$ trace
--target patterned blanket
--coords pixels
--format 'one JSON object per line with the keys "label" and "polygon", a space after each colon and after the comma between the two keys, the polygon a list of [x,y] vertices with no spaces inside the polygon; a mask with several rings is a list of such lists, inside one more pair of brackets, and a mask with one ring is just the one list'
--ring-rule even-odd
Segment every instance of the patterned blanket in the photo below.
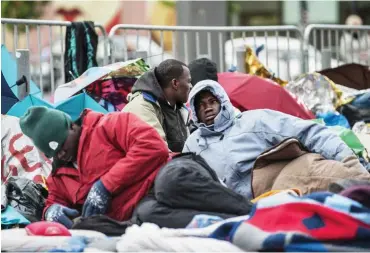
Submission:
{"label": "patterned blanket", "polygon": [[325,252],[330,251],[368,251],[370,248],[370,209],[363,206],[359,203],[348,198],[338,195],[324,192],[320,192],[300,197],[289,195],[276,195],[262,199],[255,204],[249,219],[238,222],[228,222],[217,228],[209,237],[229,241],[235,245],[246,251],[304,251],[308,252],[321,251]]}

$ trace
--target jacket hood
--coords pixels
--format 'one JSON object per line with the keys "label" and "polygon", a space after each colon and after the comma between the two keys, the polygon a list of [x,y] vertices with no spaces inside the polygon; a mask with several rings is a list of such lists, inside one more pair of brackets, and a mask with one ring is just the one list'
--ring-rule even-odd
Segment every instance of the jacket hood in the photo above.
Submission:
{"label": "jacket hood", "polygon": [[[226,92],[223,88],[218,82],[211,80],[204,80],[197,83],[191,91],[189,95],[189,101],[190,107],[192,114],[192,119],[197,127],[201,130],[203,136],[207,131],[208,133],[216,132],[223,132],[233,124],[235,116],[234,108]],[[196,95],[203,90],[209,90],[219,100],[221,104],[220,111],[216,117],[215,116],[214,124],[210,126],[207,126],[203,123],[199,122],[196,114],[194,102]]]}
{"label": "jacket hood", "polygon": [[155,68],[154,68],[143,74],[135,83],[132,88],[131,94],[132,93],[134,93],[138,91],[151,93],[153,95],[158,99],[162,100],[166,100],[162,89],[155,75]]}

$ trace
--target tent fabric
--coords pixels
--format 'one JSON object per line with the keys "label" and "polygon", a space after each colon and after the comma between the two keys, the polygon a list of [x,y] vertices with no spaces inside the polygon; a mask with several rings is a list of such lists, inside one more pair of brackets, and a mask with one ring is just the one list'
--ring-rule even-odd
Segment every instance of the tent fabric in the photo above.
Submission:
{"label": "tent fabric", "polygon": [[318,72],[321,74],[326,76],[334,82],[334,83],[359,90],[368,89],[370,88],[370,70],[368,66],[353,63],[351,64],[347,64],[334,68],[325,69]]}
{"label": "tent fabric", "polygon": [[68,83],[58,86],[54,94],[54,98],[55,102],[60,102],[71,97],[76,94],[80,92],[88,86],[98,80],[104,77],[113,72],[119,71],[122,67],[123,68],[138,60],[137,59],[124,62],[119,62],[108,65],[101,67],[93,67],[86,70],[82,75]]}
{"label": "tent fabric", "polygon": [[28,95],[22,100],[18,102],[11,107],[7,113],[7,115],[11,116],[20,117],[27,111],[27,109],[33,106],[45,106],[49,108],[54,108],[54,106],[48,102],[44,100],[33,95]]}
{"label": "tent fabric", "polygon": [[278,111],[304,119],[312,119],[316,117],[302,104],[298,102],[293,95],[277,84],[270,80],[251,75],[240,73],[234,73],[226,72],[218,74],[218,80],[228,94],[233,105],[242,111],[257,109],[270,109]]}
{"label": "tent fabric", "polygon": [[77,120],[84,109],[90,109],[94,111],[104,113],[104,114],[108,113],[104,108],[92,99],[89,95],[85,93],[80,94],[72,97],[55,105],[54,105],[32,95],[29,95],[24,99],[15,104],[8,112],[7,115],[9,115],[17,117],[21,117],[30,107],[35,106],[45,106],[49,108],[54,108],[62,111],[66,113],[71,116],[72,120]]}
{"label": "tent fabric", "polygon": [[[1,69],[2,73],[4,76],[4,78],[11,89],[14,95],[17,96],[18,92],[17,90],[18,88],[15,84],[17,80],[17,65],[15,60],[11,54],[3,44],[1,47]],[[31,94],[37,97],[41,98],[41,92],[37,85],[31,80],[30,81],[30,94]]]}
{"label": "tent fabric", "polygon": [[16,104],[19,100],[12,91],[9,86],[3,74],[3,72],[1,72],[1,114],[6,114],[13,105]]}
{"label": "tent fabric", "polygon": [[68,83],[58,86],[54,95],[55,102],[60,102],[76,94],[80,93],[85,89],[90,96],[109,112],[116,111],[120,111],[125,107],[128,102],[127,99],[128,95],[131,91],[133,85],[138,78],[144,73],[150,69],[143,59],[137,59],[124,62],[119,62],[101,67],[94,67],[87,70],[79,77]]}
{"label": "tent fabric", "polygon": [[78,119],[83,110],[88,108],[96,112],[100,112],[104,114],[109,113],[105,109],[91,98],[88,94],[84,93],[77,95],[70,98],[61,103],[57,104],[55,108],[64,112],[71,116],[71,117],[73,121]]}

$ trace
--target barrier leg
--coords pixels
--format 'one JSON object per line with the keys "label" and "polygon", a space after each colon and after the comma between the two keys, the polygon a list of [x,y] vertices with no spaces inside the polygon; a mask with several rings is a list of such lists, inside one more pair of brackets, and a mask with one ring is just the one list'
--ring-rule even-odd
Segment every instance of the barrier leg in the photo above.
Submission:
{"label": "barrier leg", "polygon": [[29,81],[30,83],[30,67],[29,54],[29,50],[27,49],[17,49],[15,55],[16,55],[17,69],[17,75],[18,95],[19,99],[22,99],[28,95],[30,90]]}

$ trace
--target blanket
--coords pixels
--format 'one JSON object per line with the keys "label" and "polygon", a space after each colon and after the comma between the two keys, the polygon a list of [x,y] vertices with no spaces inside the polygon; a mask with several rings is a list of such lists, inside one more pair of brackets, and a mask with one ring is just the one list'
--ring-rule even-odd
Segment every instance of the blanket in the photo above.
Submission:
{"label": "blanket", "polygon": [[229,241],[239,248],[248,251],[367,251],[370,247],[370,209],[363,206],[358,202],[342,196],[325,192],[319,192],[302,197],[298,197],[287,194],[285,195],[275,195],[262,199],[255,204],[249,218],[243,221],[237,222],[230,222],[224,223],[213,232],[210,236],[212,238]]}

